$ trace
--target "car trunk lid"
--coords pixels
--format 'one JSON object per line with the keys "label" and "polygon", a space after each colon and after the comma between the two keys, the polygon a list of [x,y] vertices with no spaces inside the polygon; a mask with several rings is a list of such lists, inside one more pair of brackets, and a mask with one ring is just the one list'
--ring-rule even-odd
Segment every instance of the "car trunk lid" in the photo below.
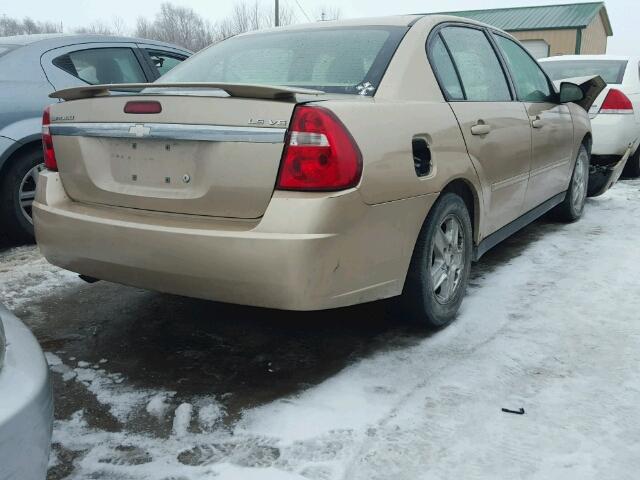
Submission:
{"label": "car trunk lid", "polygon": [[[281,93],[281,100],[262,98],[240,98],[218,94],[186,95],[156,94],[115,96],[94,87],[85,87],[84,91],[75,88],[70,97],[78,99],[51,106],[51,132],[62,182],[69,196],[75,201],[148,210],[186,214],[241,218],[257,218],[263,215],[272,195],[283,149],[286,130],[296,103],[293,93]],[[124,114],[126,104],[134,101],[159,102],[162,112],[151,114]]]}

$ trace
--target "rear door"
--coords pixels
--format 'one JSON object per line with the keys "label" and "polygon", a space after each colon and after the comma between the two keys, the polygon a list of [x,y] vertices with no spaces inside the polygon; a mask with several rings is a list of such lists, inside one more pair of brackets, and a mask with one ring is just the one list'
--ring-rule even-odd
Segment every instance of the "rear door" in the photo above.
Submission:
{"label": "rear door", "polygon": [[523,103],[532,127],[532,152],[531,171],[525,203],[525,211],[531,210],[552,197],[566,190],[573,166],[573,125],[569,107],[559,103],[551,82],[541,68],[525,49],[509,38],[494,33],[494,38],[504,57],[507,66],[511,73],[518,100]]}
{"label": "rear door", "polygon": [[512,91],[498,57],[484,29],[468,26],[449,25],[442,28],[430,37],[429,46],[430,61],[442,86],[445,94],[459,122],[469,153],[483,185],[483,194],[486,210],[484,235],[488,235],[519,217],[522,213],[529,175],[531,146],[531,129],[527,114],[522,104],[513,100]]}

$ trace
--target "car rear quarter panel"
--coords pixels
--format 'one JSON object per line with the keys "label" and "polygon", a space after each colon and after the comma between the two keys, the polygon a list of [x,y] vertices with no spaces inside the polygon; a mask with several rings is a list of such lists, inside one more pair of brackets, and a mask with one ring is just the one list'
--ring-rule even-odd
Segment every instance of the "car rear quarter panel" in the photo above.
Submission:
{"label": "car rear quarter panel", "polygon": [[[335,112],[345,124],[358,144],[363,156],[363,173],[360,189],[363,200],[370,205],[440,192],[455,180],[463,180],[474,194],[476,242],[480,240],[479,235],[484,214],[482,187],[476,171],[471,161],[457,120],[451,108],[444,98],[428,61],[426,53],[426,41],[431,29],[441,21],[426,17],[419,21],[408,31],[390,63],[372,102],[329,101],[322,104]],[[428,175],[419,177],[414,168],[412,140],[417,137],[426,140],[431,154],[432,168]]]}
{"label": "car rear quarter panel", "polygon": [[[465,144],[456,119],[449,105],[444,102],[401,102],[383,101],[372,103],[352,102],[329,102],[325,105],[335,112],[348,128],[360,148],[363,158],[363,173],[360,191],[365,202],[372,205],[441,191],[449,182],[457,178],[464,178],[478,188],[477,176],[466,150]],[[412,141],[415,137],[425,139],[431,152],[432,169],[429,174],[419,177],[414,168]]]}

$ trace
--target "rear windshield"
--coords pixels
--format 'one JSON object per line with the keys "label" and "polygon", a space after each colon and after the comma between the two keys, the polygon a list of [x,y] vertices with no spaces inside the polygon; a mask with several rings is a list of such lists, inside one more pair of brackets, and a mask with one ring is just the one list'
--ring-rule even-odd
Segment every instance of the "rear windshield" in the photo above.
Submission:
{"label": "rear windshield", "polygon": [[321,28],[309,30],[295,30],[245,35],[231,38],[214,45],[195,55],[162,77],[158,82],[222,82],[302,87],[322,90],[327,92],[370,95],[374,93],[397,47],[406,31],[406,27],[375,26],[370,27]]}
{"label": "rear windshield", "polygon": [[622,82],[627,63],[627,61],[613,60],[567,60],[565,61],[557,61],[541,62],[541,65],[552,80],[558,80],[575,77],[579,77],[596,75],[600,75],[607,84],[621,84]]}

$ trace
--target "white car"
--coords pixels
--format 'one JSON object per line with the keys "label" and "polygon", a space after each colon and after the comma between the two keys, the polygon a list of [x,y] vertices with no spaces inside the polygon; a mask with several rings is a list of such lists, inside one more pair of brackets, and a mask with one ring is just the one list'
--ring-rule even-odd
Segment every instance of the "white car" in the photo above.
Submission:
{"label": "white car", "polygon": [[4,307],[0,304],[0,480],[43,480],[46,476],[52,431],[53,411],[53,399],[48,367],[41,349],[36,339],[27,327]]}
{"label": "white car", "polygon": [[538,60],[553,81],[570,78],[600,75],[607,85],[597,98],[589,111],[593,132],[592,165],[603,165],[620,159],[631,145],[630,155],[623,174],[630,177],[640,177],[640,150],[637,146],[640,142],[640,57],[604,55],[569,55],[546,58]]}

